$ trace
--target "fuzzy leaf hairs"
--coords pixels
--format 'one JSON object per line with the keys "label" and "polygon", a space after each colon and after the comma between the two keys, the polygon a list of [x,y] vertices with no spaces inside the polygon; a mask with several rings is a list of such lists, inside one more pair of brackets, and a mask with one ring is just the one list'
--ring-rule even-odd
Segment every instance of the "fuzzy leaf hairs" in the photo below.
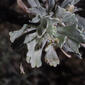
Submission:
{"label": "fuzzy leaf hairs", "polygon": [[[23,25],[23,27],[19,30],[11,32],[9,32],[11,42],[14,43],[17,39],[19,42],[19,38],[22,38],[24,35],[24,40],[21,42],[26,45],[28,50],[26,55],[26,59],[27,63],[31,64],[32,68],[38,67],[37,68],[42,66],[42,62],[41,58],[43,57],[46,63],[50,65],[51,66],[56,67],[60,62],[60,60],[57,54],[56,49],[56,48],[60,48],[61,50],[66,56],[71,58],[72,56],[69,52],[74,54],[78,57],[81,58],[81,55],[79,51],[80,46],[85,44],[85,23],[83,22],[85,19],[81,17],[80,16],[75,14],[75,7],[74,5],[80,0],[65,0],[60,6],[55,3],[55,0],[48,0],[48,8],[44,6],[43,8],[43,6],[44,4],[39,2],[38,0],[28,0],[29,5],[30,3],[31,8],[27,8],[29,9],[31,13],[35,14],[35,17],[32,17],[31,23],[39,23],[38,25],[32,24],[27,24]],[[71,10],[69,10],[69,6],[71,7],[73,4],[74,8]],[[43,51],[45,51],[45,56],[42,56]],[[53,8],[51,10],[51,4]],[[31,6],[33,2],[33,4],[35,5]],[[57,7],[55,6],[57,5]],[[19,43],[18,41],[17,43]]]}

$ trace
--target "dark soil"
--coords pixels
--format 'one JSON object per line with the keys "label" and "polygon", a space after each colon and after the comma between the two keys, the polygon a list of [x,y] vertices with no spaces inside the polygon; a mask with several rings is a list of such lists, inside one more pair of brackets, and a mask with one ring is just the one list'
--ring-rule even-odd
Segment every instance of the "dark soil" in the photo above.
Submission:
{"label": "dark soil", "polygon": [[[9,39],[9,31],[16,30],[16,29],[20,29],[23,24],[28,23],[29,23],[29,17],[25,14],[24,14],[22,10],[20,10],[16,3],[16,0],[0,0],[0,85],[85,85],[85,48],[81,48],[80,51],[82,52],[83,56],[82,55],[83,59],[82,60],[74,58],[70,59],[65,58],[65,59],[61,61],[61,64],[56,67],[56,68],[48,66],[48,65],[44,63],[42,67],[33,69],[25,62],[24,51],[22,52],[22,56],[20,56],[17,52],[12,49],[10,40]],[[83,7],[81,8],[85,9],[85,4],[84,6],[85,0],[81,0],[81,2],[76,6]],[[21,62],[22,62],[25,73],[23,75],[20,70],[20,66]],[[81,10],[83,11],[77,13],[81,15],[81,16],[85,17],[85,10]],[[59,50],[59,55],[65,57],[60,51]],[[21,51],[25,48],[20,49],[22,50],[18,49]]]}

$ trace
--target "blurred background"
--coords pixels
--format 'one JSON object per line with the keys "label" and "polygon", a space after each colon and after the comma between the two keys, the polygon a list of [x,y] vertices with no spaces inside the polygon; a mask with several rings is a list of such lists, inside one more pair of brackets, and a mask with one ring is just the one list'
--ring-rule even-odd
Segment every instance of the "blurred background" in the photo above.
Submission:
{"label": "blurred background", "polygon": [[[46,64],[43,64],[43,66],[39,68],[35,68],[33,69],[26,63],[25,58],[25,51],[22,50],[26,47],[25,46],[20,49],[17,48],[17,53],[16,50],[12,49],[10,40],[9,39],[9,31],[13,31],[14,30],[19,29],[21,28],[23,24],[29,24],[29,19],[30,19],[18,6],[16,2],[16,0],[0,0],[0,85],[85,85],[85,48],[80,48],[80,50],[82,54],[83,59],[81,60],[74,57],[71,59],[64,58],[64,60],[61,60],[61,64],[59,65],[55,68],[50,66]],[[84,10],[76,13],[83,17],[85,17],[85,0],[80,0],[80,2],[76,5]],[[62,54],[62,53],[58,50],[60,56],[66,57]],[[59,0],[59,4],[60,3],[64,0]],[[22,51],[22,55],[18,54]],[[22,65],[21,63],[22,61]],[[24,68],[24,72],[23,70]]]}

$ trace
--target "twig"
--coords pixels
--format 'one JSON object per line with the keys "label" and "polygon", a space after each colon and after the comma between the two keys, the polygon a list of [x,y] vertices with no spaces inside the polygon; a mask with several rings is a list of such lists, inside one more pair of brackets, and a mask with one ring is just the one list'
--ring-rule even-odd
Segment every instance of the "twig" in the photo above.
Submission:
{"label": "twig", "polygon": [[22,9],[27,13],[29,14],[30,12],[28,8],[23,2],[22,0],[17,0],[17,2],[18,6]]}

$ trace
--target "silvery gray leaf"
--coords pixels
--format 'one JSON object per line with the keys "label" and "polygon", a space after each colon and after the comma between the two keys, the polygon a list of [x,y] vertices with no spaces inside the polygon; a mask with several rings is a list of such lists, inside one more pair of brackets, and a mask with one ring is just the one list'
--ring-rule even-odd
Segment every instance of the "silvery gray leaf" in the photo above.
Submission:
{"label": "silvery gray leaf", "polygon": [[64,0],[62,4],[61,3],[61,7],[63,7],[63,8],[67,6],[68,6],[69,3],[70,5],[73,0]]}
{"label": "silvery gray leaf", "polygon": [[37,7],[37,5],[35,1],[36,0],[27,0],[30,6],[33,7]]}
{"label": "silvery gray leaf", "polygon": [[80,47],[79,43],[73,41],[68,39],[65,43],[64,46],[65,50],[68,52],[79,53],[79,47]]}
{"label": "silvery gray leaf", "polygon": [[63,7],[63,8],[69,5],[69,4],[73,5],[77,4],[80,0],[64,0],[62,4],[61,3],[61,7]]}
{"label": "silvery gray leaf", "polygon": [[56,38],[58,38],[59,42],[57,44],[58,47],[62,48],[67,39],[67,37],[66,36],[59,33],[56,33]]}
{"label": "silvery gray leaf", "polygon": [[35,49],[36,44],[37,44],[36,40],[31,41],[33,42],[27,43],[27,47],[28,49],[26,61],[31,64],[32,68],[36,67],[40,67],[42,65],[41,58],[42,53],[42,49],[36,50]]}
{"label": "silvery gray leaf", "polygon": [[38,35],[42,37],[45,33],[46,32],[47,22],[46,18],[41,18],[40,20],[40,24],[37,30]]}
{"label": "silvery gray leaf", "polygon": [[40,20],[39,16],[37,14],[36,17],[33,18],[31,22],[36,23],[38,23]]}
{"label": "silvery gray leaf", "polygon": [[78,24],[81,29],[85,30],[85,19],[82,17],[78,15],[76,15],[76,16],[78,20]]}
{"label": "silvery gray leaf", "polygon": [[48,0],[48,11],[52,11],[53,7],[54,9],[55,4],[55,0]]}
{"label": "silvery gray leaf", "polygon": [[58,45],[61,49],[63,45],[65,43],[66,37],[66,36],[61,34],[57,32],[58,27],[57,27],[53,25],[57,23],[54,23],[54,21],[57,22],[57,20],[50,20],[53,22],[48,21],[47,32],[50,37],[50,39],[53,41],[54,40],[58,41],[55,43],[57,43],[57,47]]}
{"label": "silvery gray leaf", "polygon": [[77,24],[78,21],[75,15],[76,14],[73,14],[69,12],[63,16],[62,22],[66,23],[68,25]]}
{"label": "silvery gray leaf", "polygon": [[35,7],[33,8],[29,8],[29,10],[32,14],[33,13],[37,15],[44,16],[46,15],[46,9],[45,9],[41,7]]}
{"label": "silvery gray leaf", "polygon": [[27,28],[27,24],[24,24],[26,25],[22,25],[24,26],[19,30],[13,32],[9,32],[11,42],[13,43],[15,40],[15,39],[19,37],[25,33]]}
{"label": "silvery gray leaf", "polygon": [[56,13],[56,17],[60,18],[62,21],[63,22],[67,24],[68,25],[76,24],[78,20],[77,19],[75,15],[76,14],[74,14],[70,12],[65,10],[64,8],[58,7],[58,9]]}
{"label": "silvery gray leaf", "polygon": [[41,58],[42,56],[42,52],[44,47],[46,43],[46,39],[44,38],[40,39],[35,39],[31,41],[26,43],[27,45],[28,50],[27,55],[26,61],[31,64],[32,68],[36,67],[40,67],[42,64]]}
{"label": "silvery gray leaf", "polygon": [[37,33],[36,32],[31,34],[26,35],[24,42],[24,44],[28,43],[35,39],[37,37]]}
{"label": "silvery gray leaf", "polygon": [[80,0],[72,0],[71,4],[73,5],[77,4]]}
{"label": "silvery gray leaf", "polygon": [[57,32],[61,34],[66,36],[72,40],[78,42],[78,43],[82,43],[85,42],[85,39],[83,35],[78,29],[78,27],[77,29],[75,25],[71,25],[73,26],[68,26],[63,28],[61,27],[59,28],[58,26]]}
{"label": "silvery gray leaf", "polygon": [[37,5],[37,7],[42,7],[39,1],[40,0],[35,0],[35,1]]}
{"label": "silvery gray leaf", "polygon": [[58,8],[56,12],[56,17],[62,18],[64,14],[65,15],[66,14],[66,10],[65,9],[60,7],[59,5]]}
{"label": "silvery gray leaf", "polygon": [[52,45],[48,45],[50,46],[46,47],[45,52],[46,50],[45,61],[51,66],[52,66],[56,67],[58,63],[59,65],[60,61],[55,50],[54,49]]}

